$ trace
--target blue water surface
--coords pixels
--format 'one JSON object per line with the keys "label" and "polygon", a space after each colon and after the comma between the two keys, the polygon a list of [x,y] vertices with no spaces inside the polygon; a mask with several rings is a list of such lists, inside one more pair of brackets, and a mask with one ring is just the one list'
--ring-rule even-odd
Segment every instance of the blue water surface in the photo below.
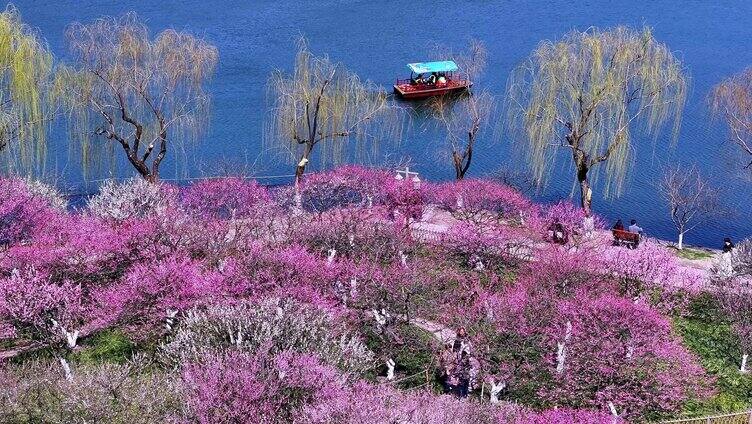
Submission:
{"label": "blue water surface", "polygon": [[[542,39],[557,39],[570,30],[621,25],[652,26],[656,37],[667,44],[683,59],[692,81],[678,144],[672,148],[663,136],[654,144],[650,138],[639,138],[634,169],[622,197],[605,200],[597,189],[594,196],[594,209],[609,220],[637,218],[650,235],[668,239],[675,237],[665,206],[654,188],[666,164],[696,165],[723,187],[725,203],[736,211],[735,217],[702,225],[685,236],[688,243],[717,247],[725,235],[737,239],[752,236],[752,179],[749,171],[741,171],[740,156],[727,140],[723,126],[711,121],[705,99],[710,88],[721,79],[752,65],[752,2],[745,0],[722,1],[578,1],[537,0],[521,2],[497,1],[444,1],[418,2],[335,0],[304,1],[158,0],[15,0],[24,20],[39,30],[59,59],[68,60],[64,29],[73,21],[87,22],[101,16],[136,11],[154,32],[171,27],[196,33],[219,47],[220,64],[211,86],[214,100],[210,126],[198,145],[182,154],[189,162],[184,168],[168,162],[164,174],[178,176],[212,175],[228,168],[245,168],[261,175],[288,175],[292,167],[273,152],[262,152],[262,136],[267,106],[264,86],[273,69],[290,70],[295,52],[294,40],[302,34],[308,38],[313,52],[324,53],[364,77],[388,88],[396,76],[405,76],[405,63],[426,60],[426,46],[432,42],[460,48],[472,37],[486,42],[490,57],[488,73],[480,83],[501,99],[510,70],[524,59]],[[441,136],[416,117],[400,145],[382,145],[379,154],[367,157],[370,164],[394,163],[406,159],[427,179],[451,179],[454,173],[441,152]],[[494,136],[490,130],[478,149],[470,172],[471,176],[491,175],[501,168],[516,169],[522,162],[509,135]],[[75,186],[83,180],[77,158],[70,154],[67,133],[56,129],[51,137],[49,168]],[[545,189],[532,195],[543,202],[570,196],[573,172],[564,160]],[[132,170],[121,164],[115,174],[130,175]],[[323,166],[314,160],[313,169]]]}

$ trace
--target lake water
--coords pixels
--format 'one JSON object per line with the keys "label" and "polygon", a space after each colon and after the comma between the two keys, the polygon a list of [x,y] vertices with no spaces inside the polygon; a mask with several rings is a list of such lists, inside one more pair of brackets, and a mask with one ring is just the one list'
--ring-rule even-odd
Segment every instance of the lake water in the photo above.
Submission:
{"label": "lake water", "polygon": [[[395,77],[406,75],[405,63],[425,59],[426,45],[434,42],[461,48],[471,36],[486,42],[490,57],[487,75],[480,83],[501,98],[510,70],[521,61],[544,39],[555,39],[570,30],[620,25],[652,25],[656,37],[670,46],[683,60],[692,79],[678,145],[672,149],[659,140],[655,148],[650,139],[640,140],[636,162],[623,195],[617,199],[604,199],[595,191],[594,210],[608,218],[637,219],[650,235],[668,239],[675,237],[664,205],[653,189],[666,164],[697,165],[724,187],[727,204],[738,212],[735,218],[702,226],[685,236],[688,243],[717,247],[725,235],[737,240],[752,235],[752,178],[740,170],[731,144],[725,142],[725,130],[711,120],[704,100],[710,87],[721,79],[752,64],[752,2],[741,0],[722,2],[696,1],[566,1],[540,0],[520,2],[496,1],[434,1],[430,2],[342,1],[182,0],[101,0],[17,0],[15,4],[25,21],[37,28],[59,58],[66,60],[65,27],[73,21],[87,22],[104,15],[116,15],[132,10],[145,19],[153,32],[170,27],[200,34],[219,48],[220,64],[212,85],[214,103],[210,129],[195,150],[186,172],[193,176],[217,174],[220,167],[246,166],[259,175],[289,174],[292,168],[261,148],[261,141],[265,109],[265,84],[272,69],[291,69],[295,38],[302,34],[308,38],[313,52],[327,54],[363,77],[389,88]],[[436,152],[441,140],[421,122],[415,122],[399,146],[382,146],[380,155],[369,159],[373,163],[410,158],[415,169],[428,179],[451,179],[452,166]],[[502,167],[510,169],[520,164],[521,158],[515,154],[514,139],[488,137],[481,142],[469,174],[475,176],[490,175]],[[74,185],[81,181],[81,173],[75,159],[68,159],[67,135],[60,130],[52,134],[51,167]],[[544,201],[570,196],[572,189],[571,170],[564,163],[545,190],[533,196]],[[130,173],[126,166],[119,173]],[[174,166],[164,173],[176,172]]]}

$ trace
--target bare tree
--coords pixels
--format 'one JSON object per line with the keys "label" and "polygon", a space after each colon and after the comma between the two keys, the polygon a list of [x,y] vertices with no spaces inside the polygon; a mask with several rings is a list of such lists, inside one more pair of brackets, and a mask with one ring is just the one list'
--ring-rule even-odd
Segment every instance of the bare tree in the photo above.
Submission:
{"label": "bare tree", "polygon": [[93,158],[89,136],[96,135],[121,146],[129,162],[143,178],[153,182],[159,180],[159,168],[168,151],[168,145],[188,139],[196,139],[207,123],[209,100],[206,85],[218,62],[218,51],[214,46],[189,34],[169,29],[162,32],[152,39],[147,28],[133,12],[119,18],[102,18],[90,24],[75,23],[68,28],[67,36],[76,59],[74,67],[63,67],[58,73],[56,85],[72,115],[73,128],[82,130],[82,152],[87,166]]}
{"label": "bare tree", "polygon": [[593,28],[585,32],[571,32],[559,41],[541,43],[528,59],[513,72],[508,83],[508,117],[511,128],[521,132],[537,182],[541,183],[558,156],[556,148],[564,148],[570,153],[581,195],[581,205],[587,215],[591,215],[592,195],[590,175],[595,168],[594,183],[599,173],[606,176],[605,195],[620,194],[634,149],[633,131],[644,128],[646,133],[654,134],[669,121],[673,121],[674,141],[677,135],[686,94],[686,79],[682,64],[665,45],[655,40],[649,27],[639,31],[624,27],[603,31]]}
{"label": "bare tree", "polygon": [[715,116],[721,116],[729,127],[731,141],[740,147],[742,151],[749,155],[746,168],[752,167],[752,67],[726,79],[714,87],[709,96],[710,104]]}
{"label": "bare tree", "polygon": [[289,149],[291,156],[296,162],[295,181],[297,185],[301,180],[315,147],[320,145],[319,154],[323,163],[339,163],[344,159],[347,146],[354,141],[360,153],[367,146],[375,150],[382,140],[400,141],[402,133],[402,117],[398,107],[388,100],[386,93],[369,81],[362,82],[358,76],[324,56],[315,56],[309,50],[306,40],[302,38],[298,42],[298,51],[292,76],[276,70],[272,75],[268,85],[271,106],[271,117],[264,141],[268,147],[283,147]]}
{"label": "bare tree", "polygon": [[[434,98],[430,103],[432,114],[436,121],[445,131],[447,145],[455,172],[455,178],[459,180],[463,179],[471,164],[474,147],[478,138],[488,125],[488,121],[493,108],[494,102],[493,96],[486,90],[481,90],[471,87],[466,95],[460,96],[451,93]],[[435,56],[444,60],[449,58],[455,61],[460,69],[471,82],[477,82],[477,78],[484,72],[487,62],[487,50],[481,41],[471,40],[467,52],[455,53],[437,47]]]}
{"label": "bare tree", "polygon": [[723,216],[727,213],[721,202],[720,189],[714,186],[700,174],[695,166],[688,168],[676,167],[666,171],[659,186],[659,192],[668,206],[671,219],[678,232],[678,248],[683,250],[683,240],[686,233],[705,222],[710,218]]}
{"label": "bare tree", "polygon": [[0,151],[11,151],[10,164],[16,163],[24,167],[31,165],[35,159],[42,159],[44,151],[47,125],[53,113],[49,95],[53,60],[48,48],[27,25],[22,22],[16,9],[9,5],[4,12],[0,13]]}

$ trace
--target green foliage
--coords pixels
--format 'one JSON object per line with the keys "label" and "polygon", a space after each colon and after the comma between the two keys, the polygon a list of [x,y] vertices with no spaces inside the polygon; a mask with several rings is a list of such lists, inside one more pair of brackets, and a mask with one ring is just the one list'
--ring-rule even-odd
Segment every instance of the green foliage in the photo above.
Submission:
{"label": "green foliage", "polygon": [[693,260],[702,260],[709,259],[713,257],[712,253],[702,250],[697,249],[685,248],[680,250],[673,247],[668,248],[679,257],[684,259]]}
{"label": "green foliage", "polygon": [[106,330],[86,340],[82,344],[83,350],[75,353],[72,357],[73,360],[83,364],[93,364],[110,362],[113,363],[124,363],[131,357],[135,349],[134,343],[120,330],[115,329],[113,330]]}
{"label": "green foliage", "polygon": [[[365,330],[366,345],[376,353],[378,357],[383,359],[392,358],[396,364],[395,370],[398,387],[405,389],[423,386],[426,382],[426,372],[430,380],[429,387],[436,392],[440,390],[440,383],[436,377],[438,366],[436,358],[441,347],[433,335],[411,325],[401,323],[393,325],[385,334],[378,334],[373,326]],[[381,366],[374,369],[369,377],[373,379],[377,375],[386,374],[386,368],[382,360]]]}
{"label": "green foliage", "polygon": [[700,357],[703,367],[716,378],[717,394],[705,401],[690,401],[686,405],[681,415],[694,417],[721,413],[726,413],[742,411],[752,406],[752,375],[739,373],[739,363],[742,355],[737,340],[712,297],[706,294],[692,302],[688,316],[674,318],[674,325],[677,332],[683,339],[685,346]]}

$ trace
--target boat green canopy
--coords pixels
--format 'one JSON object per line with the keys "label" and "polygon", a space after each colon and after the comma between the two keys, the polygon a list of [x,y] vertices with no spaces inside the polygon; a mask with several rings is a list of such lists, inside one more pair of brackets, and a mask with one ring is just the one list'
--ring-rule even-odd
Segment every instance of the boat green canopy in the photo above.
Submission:
{"label": "boat green canopy", "polygon": [[455,62],[450,60],[450,61],[425,62],[423,63],[412,63],[408,64],[408,68],[410,68],[412,72],[419,74],[435,72],[453,72],[458,70],[458,66]]}

